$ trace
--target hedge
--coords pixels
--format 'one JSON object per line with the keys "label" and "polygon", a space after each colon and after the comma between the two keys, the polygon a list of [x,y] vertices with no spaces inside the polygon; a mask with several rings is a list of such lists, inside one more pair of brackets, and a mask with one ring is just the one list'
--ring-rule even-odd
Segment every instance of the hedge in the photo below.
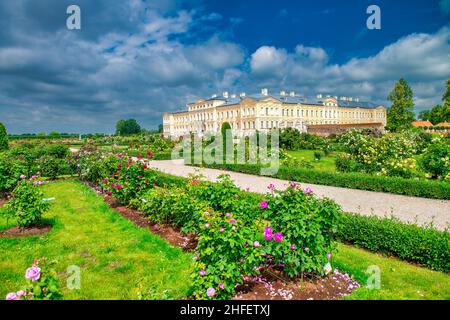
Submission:
{"label": "hedge", "polygon": [[[338,217],[337,234],[337,240],[343,242],[353,244],[372,251],[396,256],[400,259],[421,264],[432,269],[446,272],[450,272],[450,235],[448,231],[439,231],[431,227],[422,227],[412,224],[403,223],[394,218],[382,218],[375,216],[364,216],[356,214],[344,213]],[[166,187],[173,185],[180,186],[188,181],[188,179],[164,173],[158,172],[156,184]],[[243,193],[249,196],[255,195],[253,193],[243,191]]]}
{"label": "hedge", "polygon": [[448,231],[439,231],[430,227],[420,227],[413,224],[409,224],[403,223],[394,218],[382,218],[375,216],[363,216],[356,214],[345,213],[340,215],[338,222],[337,240],[353,244],[370,250],[390,255],[394,255],[404,260],[421,264],[433,269],[446,272],[450,272],[450,235]]}
{"label": "hedge", "polygon": [[[418,179],[408,179],[397,177],[376,176],[363,173],[349,173],[327,172],[298,168],[292,168],[281,166],[278,171],[273,177],[292,181],[348,188],[391,193],[419,197],[439,199],[450,199],[450,183],[441,181]],[[256,175],[260,175],[262,166],[255,164],[213,164],[209,165],[202,165],[205,167],[239,172]]]}

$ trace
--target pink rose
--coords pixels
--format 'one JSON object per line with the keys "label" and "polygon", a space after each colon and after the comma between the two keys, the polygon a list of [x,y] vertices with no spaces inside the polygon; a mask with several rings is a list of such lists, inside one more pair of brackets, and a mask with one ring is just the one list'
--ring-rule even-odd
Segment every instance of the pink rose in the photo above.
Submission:
{"label": "pink rose", "polygon": [[205,225],[206,228],[209,228],[210,226],[209,222],[208,224],[207,222]]}
{"label": "pink rose", "polygon": [[260,208],[262,209],[266,209],[268,205],[267,201],[264,200],[260,202]]}
{"label": "pink rose", "polygon": [[224,232],[225,229],[222,227],[220,227],[219,230],[219,232]]}
{"label": "pink rose", "polygon": [[26,292],[24,290],[20,290],[17,292],[17,296],[20,298],[24,296],[25,296]]}
{"label": "pink rose", "polygon": [[110,191],[108,191],[107,194],[108,196],[112,196],[112,192]]}
{"label": "pink rose", "polygon": [[16,293],[15,292],[11,292],[6,295],[6,300],[18,300],[18,297]]}
{"label": "pink rose", "polygon": [[206,292],[208,297],[210,297],[214,296],[216,291],[215,290],[214,288],[210,287],[209,287]]}
{"label": "pink rose", "polygon": [[291,182],[290,186],[293,188],[294,188],[298,185],[294,182]]}
{"label": "pink rose", "polygon": [[20,179],[22,179],[22,180],[26,178],[26,176],[22,174],[21,176],[20,174]]}
{"label": "pink rose", "polygon": [[274,184],[270,183],[267,188],[272,191],[274,191],[276,188]]}
{"label": "pink rose", "polygon": [[275,236],[275,241],[277,242],[281,242],[283,238],[283,236],[281,232],[280,233],[276,233]]}
{"label": "pink rose", "polygon": [[290,249],[295,250],[296,248],[297,247],[293,244],[291,244],[290,247]]}
{"label": "pink rose", "polygon": [[202,270],[199,271],[200,276],[205,276],[206,272],[203,268]]}
{"label": "pink rose", "polygon": [[238,221],[235,219],[231,219],[230,218],[229,223],[235,223]]}
{"label": "pink rose", "polygon": [[257,241],[254,241],[253,245],[255,246],[253,247],[259,247],[260,245],[261,244]]}
{"label": "pink rose", "polygon": [[331,258],[331,253],[327,253],[327,259],[330,260]]}
{"label": "pink rose", "polygon": [[306,246],[304,250],[306,251],[304,252],[309,252],[311,250],[307,247]]}
{"label": "pink rose", "polygon": [[226,217],[231,217],[231,213],[226,213]]}
{"label": "pink rose", "polygon": [[219,288],[223,290],[224,288],[224,283],[220,283],[219,286]]}
{"label": "pink rose", "polygon": [[32,267],[27,269],[26,272],[25,277],[26,279],[30,279],[33,281],[35,281],[39,279],[40,277],[40,273],[41,269],[38,267],[34,266]]}
{"label": "pink rose", "polygon": [[119,183],[118,185],[117,183],[116,188],[120,190],[122,187]]}
{"label": "pink rose", "polygon": [[312,188],[308,187],[306,187],[304,191],[304,194],[312,194],[313,192]]}

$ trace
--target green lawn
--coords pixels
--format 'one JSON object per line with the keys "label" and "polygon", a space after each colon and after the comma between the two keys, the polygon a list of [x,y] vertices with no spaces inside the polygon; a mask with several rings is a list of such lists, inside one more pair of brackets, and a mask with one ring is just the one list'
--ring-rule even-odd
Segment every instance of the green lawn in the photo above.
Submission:
{"label": "green lawn", "polygon": [[[16,239],[0,238],[0,297],[5,296],[9,291],[18,290],[25,284],[24,272],[31,264],[34,258],[43,256],[58,260],[57,270],[61,275],[62,289],[65,299],[138,299],[138,292],[146,288],[148,298],[183,298],[189,295],[189,276],[192,258],[191,254],[184,253],[181,249],[173,247],[165,241],[144,229],[138,227],[109,208],[107,204],[93,192],[77,181],[59,181],[44,186],[46,196],[56,198],[45,217],[53,221],[54,227],[46,236]],[[66,268],[71,265],[81,266],[81,290],[70,290],[65,286]],[[5,229],[5,220],[0,220],[0,229]]]}
{"label": "green lawn", "polygon": [[[412,299],[414,300],[421,299],[425,300],[436,299],[450,300],[450,276],[447,274],[416,266],[398,259],[385,257],[381,255],[347,245],[339,244],[337,254],[333,261],[333,265],[342,271],[354,274],[355,278],[363,287],[358,289],[346,298],[351,299],[365,300],[370,299],[394,299],[399,300]],[[365,272],[368,267],[374,265],[378,266],[381,271],[381,289],[377,290],[365,288],[368,276]]]}
{"label": "green lawn", "polygon": [[314,155],[316,151],[320,152],[322,151],[316,150],[296,150],[294,151],[287,151],[288,154],[294,157],[299,158],[303,158],[307,160],[311,161],[314,166],[314,169],[319,171],[336,172],[335,161],[338,152],[332,152],[327,156],[323,155],[323,151],[322,153],[322,157],[319,161],[315,160]]}

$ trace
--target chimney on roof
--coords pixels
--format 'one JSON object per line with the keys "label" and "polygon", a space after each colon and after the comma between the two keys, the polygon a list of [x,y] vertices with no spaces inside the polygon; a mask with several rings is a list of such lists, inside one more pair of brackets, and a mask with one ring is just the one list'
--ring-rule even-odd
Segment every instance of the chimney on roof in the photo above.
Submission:
{"label": "chimney on roof", "polygon": [[286,91],[285,90],[281,90],[280,92],[280,96],[286,96]]}
{"label": "chimney on roof", "polygon": [[354,98],[355,102],[359,102],[359,98],[355,98],[355,100]]}
{"label": "chimney on roof", "polygon": [[223,93],[223,97],[226,99],[228,99],[229,95],[228,96],[228,91],[224,91]]}
{"label": "chimney on roof", "polygon": [[353,101],[353,97],[349,97],[348,99],[349,101]]}
{"label": "chimney on roof", "polygon": [[266,96],[268,96],[268,89],[266,88],[262,88],[261,91],[261,95]]}
{"label": "chimney on roof", "polygon": [[322,94],[317,94],[316,98],[318,99],[322,99]]}
{"label": "chimney on roof", "polygon": [[215,94],[214,94],[210,97],[215,98],[218,96]]}
{"label": "chimney on roof", "polygon": [[295,97],[296,96],[296,92],[294,91],[290,91],[289,95],[292,97]]}
{"label": "chimney on roof", "polygon": [[241,92],[240,95],[241,98],[243,98],[247,95],[246,94],[245,92]]}
{"label": "chimney on roof", "polygon": [[236,94],[231,94],[231,98],[234,99],[236,98]]}

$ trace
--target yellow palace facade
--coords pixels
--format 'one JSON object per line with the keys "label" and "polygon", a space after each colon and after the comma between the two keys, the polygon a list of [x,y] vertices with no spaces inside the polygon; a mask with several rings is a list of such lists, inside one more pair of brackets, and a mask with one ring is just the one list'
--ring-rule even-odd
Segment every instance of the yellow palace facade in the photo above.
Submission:
{"label": "yellow palace facade", "polygon": [[384,128],[386,121],[386,107],[368,102],[360,102],[357,98],[316,95],[317,101],[313,103],[299,96],[293,91],[287,92],[281,91],[276,95],[270,95],[267,89],[262,89],[260,94],[248,96],[243,92],[239,96],[225,92],[219,97],[215,95],[208,99],[200,99],[193,103],[188,104],[186,111],[163,114],[163,128],[164,136],[175,139],[191,133],[201,136],[208,132],[214,133],[219,131],[224,121],[229,123],[235,135],[244,136],[253,134],[256,130],[265,132],[276,128],[281,129],[290,127],[295,128],[303,132],[307,132],[322,128],[334,128],[371,127]]}

